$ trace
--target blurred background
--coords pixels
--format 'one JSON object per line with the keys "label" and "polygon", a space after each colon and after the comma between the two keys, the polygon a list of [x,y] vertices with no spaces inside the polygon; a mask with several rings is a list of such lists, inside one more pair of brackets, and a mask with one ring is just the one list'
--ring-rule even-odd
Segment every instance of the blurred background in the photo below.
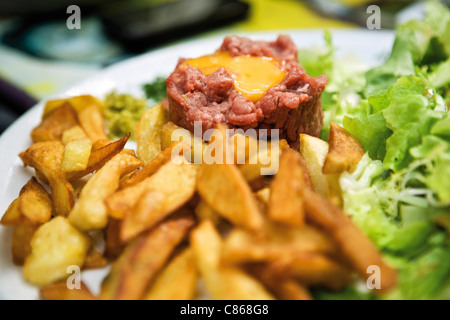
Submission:
{"label": "blurred background", "polygon": [[166,0],[79,0],[75,2],[79,12],[67,9],[74,4],[71,0],[0,0],[0,133],[24,112],[38,101],[57,93],[86,78],[101,69],[125,59],[177,42],[224,32],[229,32],[316,28],[366,28],[368,5],[377,4],[381,10],[381,29],[393,29],[396,23],[421,15],[423,11],[422,1],[399,0],[369,1],[365,0]]}

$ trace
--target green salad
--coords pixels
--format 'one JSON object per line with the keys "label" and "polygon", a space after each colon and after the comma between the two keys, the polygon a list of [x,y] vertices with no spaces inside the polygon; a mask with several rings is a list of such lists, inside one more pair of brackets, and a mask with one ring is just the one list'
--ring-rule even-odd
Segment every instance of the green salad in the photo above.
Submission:
{"label": "green salad", "polygon": [[[366,153],[354,173],[344,173],[339,180],[343,193],[344,209],[381,250],[388,262],[399,270],[399,282],[396,289],[381,297],[387,299],[450,299],[450,119],[448,109],[450,102],[450,9],[436,1],[427,1],[426,6],[426,17],[422,20],[413,20],[397,27],[391,53],[382,65],[368,69],[338,59],[335,54],[330,33],[325,33],[326,49],[317,54],[309,50],[300,50],[299,55],[300,62],[310,75],[328,74],[329,82],[322,97],[325,123],[321,135],[322,139],[327,140],[330,121],[341,125],[359,140]],[[315,292],[319,298],[374,298],[370,293],[362,291],[358,288],[348,288],[341,293]]]}

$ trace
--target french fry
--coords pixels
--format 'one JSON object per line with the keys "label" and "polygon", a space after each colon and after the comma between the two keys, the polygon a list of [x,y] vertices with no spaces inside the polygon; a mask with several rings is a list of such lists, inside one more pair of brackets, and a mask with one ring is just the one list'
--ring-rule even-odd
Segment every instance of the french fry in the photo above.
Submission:
{"label": "french fry", "polygon": [[294,255],[285,260],[283,259],[272,262],[269,267],[274,274],[278,274],[279,276],[292,277],[310,286],[321,286],[333,290],[338,290],[342,289],[352,281],[352,270],[344,265],[333,260],[323,255],[313,252],[308,252]]}
{"label": "french fry", "polygon": [[201,164],[199,170],[197,180],[197,189],[202,199],[215,211],[223,217],[236,225],[253,230],[259,230],[263,225],[263,218],[256,200],[249,186],[237,167],[232,164]]}
{"label": "french fry", "polygon": [[84,131],[79,125],[76,125],[64,131],[62,135],[62,141],[63,145],[65,145],[70,142],[74,141],[83,140],[89,139]]}
{"label": "french fry", "polygon": [[267,141],[267,146],[263,148],[264,144],[261,144],[261,140],[259,140],[257,153],[252,154],[249,158],[245,163],[238,166],[242,174],[246,180],[250,182],[260,178],[262,174],[267,175],[272,175],[276,173],[279,167],[279,160],[280,154],[282,149],[284,149],[287,143],[285,139],[282,139],[278,141]]}
{"label": "french fry", "polygon": [[19,266],[23,265],[27,256],[31,253],[31,249],[30,242],[32,238],[34,233],[40,225],[17,224],[14,228],[12,237],[11,248],[12,260],[14,264]]}
{"label": "french fry", "polygon": [[40,124],[31,131],[31,138],[34,143],[38,142],[51,141],[61,141],[63,134],[66,130],[78,125],[78,121],[76,112],[69,103],[63,103],[62,105],[48,113],[42,120]]}
{"label": "french fry", "polygon": [[266,187],[261,189],[256,192],[255,191],[255,195],[265,206],[266,208],[269,203],[270,195],[270,188],[268,187]]}
{"label": "french fry", "polygon": [[85,132],[90,140],[93,142],[105,140],[108,140],[104,125],[104,121],[102,113],[101,108],[102,107],[95,103],[84,106],[83,109],[78,111],[78,122]]}
{"label": "french fry", "polygon": [[34,144],[19,155],[24,164],[32,167],[42,175],[48,182],[52,192],[51,195],[56,216],[57,215],[67,216],[74,204],[73,187],[66,179],[65,174],[60,170],[64,152],[64,147],[61,142],[55,141],[48,141],[46,142],[39,142]]}
{"label": "french fry", "polygon": [[144,298],[146,300],[191,300],[194,298],[198,277],[194,257],[191,249],[187,248],[172,259],[156,278],[147,292]]}
{"label": "french fry", "polygon": [[110,160],[98,171],[91,177],[83,188],[79,197],[68,217],[70,222],[80,230],[87,231],[102,229],[107,225],[108,219],[108,215],[104,201],[106,197],[114,192],[118,188],[120,178],[125,175],[135,170],[142,165],[142,162],[135,157],[125,153],[119,153]]}
{"label": "french fry", "polygon": [[277,299],[284,300],[311,300],[313,299],[309,291],[305,285],[301,284],[297,281],[295,279],[284,276],[280,277],[273,274],[270,269],[266,265],[256,264],[258,265],[253,265],[248,268],[250,273],[254,275],[263,282],[265,286],[271,290],[275,295]]}
{"label": "french fry", "polygon": [[86,139],[82,140],[71,141],[64,146],[64,154],[61,166],[61,170],[64,172],[71,172],[85,170],[88,164],[92,148],[92,143],[90,139]]}
{"label": "french fry", "polygon": [[161,147],[163,150],[169,147],[172,143],[177,141],[181,141],[188,145],[192,149],[184,154],[188,161],[195,163],[195,159],[202,161],[204,152],[206,148],[207,144],[203,141],[201,137],[196,136],[188,130],[178,126],[173,123],[169,121],[170,122],[165,123],[161,129],[160,134]]}
{"label": "french fry", "polygon": [[52,111],[64,104],[68,104],[72,106],[73,109],[77,112],[82,111],[86,107],[95,104],[99,106],[103,104],[101,100],[91,95],[80,95],[74,96],[68,98],[64,98],[60,99],[50,100],[46,102],[42,116],[44,119]]}
{"label": "french fry", "polygon": [[127,179],[122,180],[120,184],[120,189],[122,189],[134,185],[155,173],[159,168],[169,161],[173,157],[172,152],[176,152],[175,149],[179,147],[180,153],[176,155],[182,155],[181,152],[188,150],[189,146],[188,146],[182,142],[174,142],[173,144],[166,148],[151,161],[147,164],[141,169],[133,173],[131,177]]}
{"label": "french fry", "polygon": [[42,287],[39,290],[40,297],[45,300],[96,300],[96,298],[89,289],[84,282],[80,281],[80,288],[69,289],[67,285],[66,281],[60,281],[58,282],[52,283]]}
{"label": "french fry", "polygon": [[157,155],[161,153],[163,149],[161,145],[161,127],[169,121],[169,117],[167,109],[161,105],[157,105],[147,110],[142,116],[135,129],[135,134],[137,145],[137,156],[146,164],[153,160]]}
{"label": "french fry", "polygon": [[164,165],[153,175],[145,181],[145,186],[139,200],[125,216],[122,224],[121,233],[121,237],[122,241],[126,242],[147,229],[150,228],[170,214],[178,209],[193,197],[195,190],[197,167],[185,161],[177,164],[171,160]]}
{"label": "french fry", "polygon": [[109,260],[115,260],[123,251],[125,244],[121,242],[120,235],[120,231],[122,220],[118,220],[113,218],[109,218],[108,224],[105,229],[104,234],[104,251],[103,256]]}
{"label": "french fry", "polygon": [[280,300],[311,300],[313,299],[310,293],[307,288],[307,287],[292,279],[284,279],[280,282],[272,283],[270,286]]}
{"label": "french fry", "polygon": [[300,134],[300,152],[303,157],[305,161],[306,167],[309,173],[311,180],[312,185],[314,190],[324,197],[328,197],[329,193],[329,189],[328,180],[327,176],[322,172],[322,168],[329,148],[327,142],[315,137],[305,134]]}
{"label": "french fry", "polygon": [[305,207],[307,220],[326,231],[334,240],[342,253],[363,279],[366,279],[371,275],[367,273],[368,267],[374,265],[379,267],[381,272],[381,287],[380,291],[385,291],[395,286],[397,277],[396,270],[385,263],[380,253],[372,242],[358,229],[347,215],[339,208],[335,206],[321,196],[309,189],[305,189]]}
{"label": "french fry", "polygon": [[86,169],[78,171],[70,172],[66,172],[65,175],[68,181],[74,181],[83,177],[99,169],[109,160],[123,150],[129,138],[129,134],[119,139],[109,143],[105,146],[99,149],[95,149],[91,152]]}
{"label": "french fry", "polygon": [[268,207],[268,217],[273,221],[286,224],[292,226],[300,226],[304,225],[304,216],[303,191],[305,187],[304,175],[304,171],[301,164],[301,155],[294,150],[285,148],[282,152],[279,164],[280,167],[273,180],[270,187],[270,193]]}
{"label": "french fry", "polygon": [[128,300],[142,299],[148,286],[167,261],[169,257],[177,245],[181,243],[195,223],[192,215],[180,215],[164,221],[159,225],[138,237],[128,244],[120,257],[115,261],[110,270],[109,274],[105,279],[101,287],[100,298],[108,300]]}
{"label": "french fry", "polygon": [[107,258],[104,257],[103,253],[95,250],[92,250],[87,253],[83,266],[82,265],[83,270],[94,269],[98,269],[103,268],[107,266],[109,262]]}
{"label": "french fry", "polygon": [[210,219],[216,226],[218,225],[221,219],[221,218],[205,201],[201,200],[197,205],[195,209],[195,213],[198,220],[201,221]]}
{"label": "french fry", "polygon": [[224,239],[222,256],[225,263],[230,264],[241,264],[251,262],[266,262],[275,261],[288,258],[295,255],[307,252],[332,253],[336,251],[336,247],[329,237],[315,228],[310,226],[296,227],[291,227],[267,224],[263,232],[256,233],[237,228],[233,229]]}
{"label": "french fry", "polygon": [[42,185],[40,185],[36,178],[32,177],[24,186],[21,190],[18,198],[13,201],[6,211],[1,220],[0,223],[4,225],[31,224],[39,224],[47,222],[51,217],[53,211],[51,197]]}
{"label": "french fry", "polygon": [[330,131],[328,140],[329,146],[329,150],[326,156],[323,166],[323,173],[330,174],[341,173],[345,171],[353,172],[359,162],[364,155],[364,151],[361,146],[360,142],[346,130],[335,123],[330,123]]}
{"label": "french fry", "polygon": [[238,131],[233,136],[229,137],[229,143],[227,147],[233,148],[234,162],[236,165],[248,163],[250,158],[254,157],[254,156],[258,151],[258,140],[251,136],[243,134]]}
{"label": "french fry", "polygon": [[262,284],[242,270],[235,267],[221,266],[222,239],[210,220],[205,220],[198,225],[191,233],[190,238],[190,242],[193,249],[197,267],[209,293],[213,299],[222,300],[272,300],[274,298],[265,288]]}
{"label": "french fry", "polygon": [[91,243],[90,238],[71,225],[66,218],[60,216],[52,219],[38,228],[34,233],[30,242],[31,252],[26,258],[23,268],[23,274],[25,279],[32,284],[38,286],[43,286],[65,278],[69,275],[67,272],[68,267],[74,265],[81,267],[84,263],[85,258]]}

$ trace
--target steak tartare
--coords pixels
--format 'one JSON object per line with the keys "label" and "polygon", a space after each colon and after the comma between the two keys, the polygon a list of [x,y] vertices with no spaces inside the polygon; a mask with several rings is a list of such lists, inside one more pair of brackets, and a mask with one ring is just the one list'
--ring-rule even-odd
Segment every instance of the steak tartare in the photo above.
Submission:
{"label": "steak tartare", "polygon": [[236,36],[226,37],[220,47],[214,54],[196,59],[180,59],[174,72],[166,79],[169,110],[171,119],[174,123],[193,132],[195,121],[201,121],[203,131],[214,127],[220,123],[226,124],[231,128],[239,128],[279,129],[279,137],[284,138],[293,146],[298,145],[299,133],[305,133],[318,137],[323,123],[323,113],[321,105],[321,95],[327,83],[326,75],[315,78],[308,75],[297,60],[297,49],[290,36],[280,35],[274,42],[256,41]]}

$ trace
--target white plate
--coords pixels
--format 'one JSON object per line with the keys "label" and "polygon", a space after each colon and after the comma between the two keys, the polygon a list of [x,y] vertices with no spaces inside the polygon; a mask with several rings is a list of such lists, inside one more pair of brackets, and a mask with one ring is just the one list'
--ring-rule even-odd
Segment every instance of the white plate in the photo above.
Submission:
{"label": "white plate", "polygon": [[[102,97],[112,89],[137,95],[142,97],[141,85],[152,80],[159,75],[166,76],[174,69],[179,57],[195,57],[210,53],[217,49],[223,41],[223,35],[187,42],[160,49],[114,65],[100,72],[96,75],[52,98],[57,98],[83,94],[90,94],[95,96]],[[17,155],[31,146],[30,131],[39,124],[44,102],[40,102],[21,117],[3,133],[0,139],[0,216],[4,213],[11,202],[17,197],[20,190],[34,172],[30,169],[26,169]],[[391,49],[394,37],[393,33],[388,31],[362,30],[333,30],[333,42],[337,49],[337,55],[353,54],[362,61],[370,65],[376,65],[383,61]],[[10,251],[12,228],[0,226],[0,299],[38,299],[38,290],[25,282],[22,276],[22,268],[13,265]],[[255,39],[268,40],[273,40],[281,33],[290,35],[299,49],[323,44],[323,30],[283,30],[266,33],[239,34]],[[107,271],[103,270],[82,272],[82,279],[94,293],[98,292],[100,282]]]}

